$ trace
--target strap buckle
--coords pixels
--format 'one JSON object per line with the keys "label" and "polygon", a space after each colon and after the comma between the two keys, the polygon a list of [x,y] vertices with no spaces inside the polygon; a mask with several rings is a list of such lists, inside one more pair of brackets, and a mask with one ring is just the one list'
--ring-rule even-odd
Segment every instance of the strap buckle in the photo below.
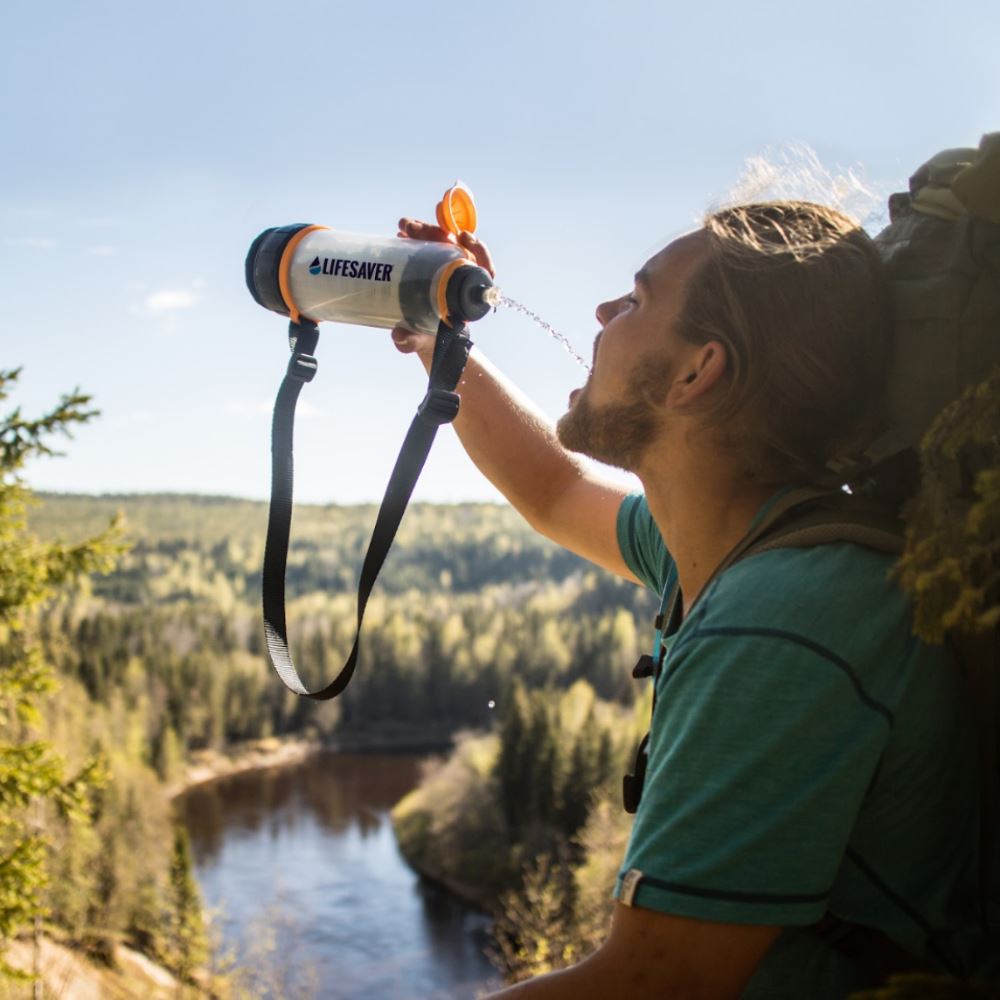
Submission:
{"label": "strap buckle", "polygon": [[632,772],[623,776],[622,787],[623,807],[627,813],[634,814],[637,810],[642,797],[643,790],[648,762],[648,753],[647,749],[651,733],[647,733],[643,738],[637,748]]}
{"label": "strap buckle", "polygon": [[649,654],[642,654],[639,658],[632,670],[632,677],[635,679],[649,678],[654,676],[655,670],[655,663],[653,657]]}
{"label": "strap buckle", "polygon": [[624,811],[631,815],[635,814],[641,800],[644,782],[644,775],[630,773],[623,776],[622,783],[622,798]]}
{"label": "strap buckle", "polygon": [[318,369],[318,363],[316,357],[312,355],[303,353],[304,354],[294,354],[290,360],[288,368],[288,375],[302,382],[311,382]]}
{"label": "strap buckle", "polygon": [[460,397],[458,393],[444,389],[436,388],[428,391],[418,407],[417,413],[425,420],[435,426],[452,422],[459,412]]}

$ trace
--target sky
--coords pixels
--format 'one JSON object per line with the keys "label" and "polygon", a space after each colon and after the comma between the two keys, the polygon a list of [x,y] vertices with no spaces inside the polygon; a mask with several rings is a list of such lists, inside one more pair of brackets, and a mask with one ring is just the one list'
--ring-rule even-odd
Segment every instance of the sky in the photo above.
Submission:
{"label": "sky", "polygon": [[[399,215],[429,218],[444,189],[460,177],[477,195],[480,235],[493,251],[502,291],[539,313],[589,357],[598,302],[624,293],[642,262],[731,191],[764,156],[779,161],[790,146],[812,150],[830,177],[860,179],[876,196],[860,207],[876,209],[930,155],[942,148],[975,145],[983,132],[1000,129],[1000,5],[993,0],[793,2],[505,2],[497,5],[382,2],[283,4],[224,0],[72,3],[6,4],[0,18],[5,45],[0,67],[0,268],[0,368],[24,368],[17,389],[1,406],[39,414],[76,386],[92,395],[102,415],[62,444],[66,456],[32,462],[25,475],[36,489],[93,493],[165,491],[265,498],[269,489],[269,413],[287,361],[287,320],[256,305],[245,287],[242,268],[251,239],[266,227],[308,221],[360,233],[393,235]],[[350,503],[378,500],[426,382],[420,363],[395,351],[385,330],[322,324],[317,378],[302,391],[296,435],[296,497],[304,501]],[[586,374],[559,345],[521,316],[502,310],[474,324],[473,341],[554,419]],[[442,502],[498,499],[446,427],[440,433],[414,498]],[[813,185],[797,193],[822,199],[824,184]]]}

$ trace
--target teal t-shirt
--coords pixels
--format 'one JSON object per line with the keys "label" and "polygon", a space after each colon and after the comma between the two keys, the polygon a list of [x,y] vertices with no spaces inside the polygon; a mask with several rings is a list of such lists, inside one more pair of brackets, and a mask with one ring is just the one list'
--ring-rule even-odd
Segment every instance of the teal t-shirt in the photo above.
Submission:
{"label": "teal t-shirt", "polygon": [[[900,945],[937,966],[962,974],[984,966],[984,947],[977,928],[978,809],[974,728],[963,709],[959,673],[946,648],[924,645],[912,635],[910,610],[902,593],[888,578],[892,558],[854,544],[840,543],[804,549],[780,549],[750,557],[722,573],[701,596],[676,632],[662,641],[666,652],[658,680],[644,788],[615,895],[637,906],[700,919],[786,927],[748,984],[744,997],[841,997],[864,985],[862,970],[806,928],[830,912],[845,920],[879,928]],[[644,584],[659,593],[674,582],[676,569],[642,495],[625,499],[618,515],[618,538],[625,563]]]}

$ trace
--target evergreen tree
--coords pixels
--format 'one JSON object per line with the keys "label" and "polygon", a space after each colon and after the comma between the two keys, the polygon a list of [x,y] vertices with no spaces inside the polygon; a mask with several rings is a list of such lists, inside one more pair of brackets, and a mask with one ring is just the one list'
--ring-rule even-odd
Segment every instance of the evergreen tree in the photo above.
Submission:
{"label": "evergreen tree", "polygon": [[178,825],[175,829],[169,876],[169,893],[170,909],[168,925],[167,961],[173,972],[184,982],[190,981],[195,971],[207,959],[208,951],[200,896],[193,874],[189,840],[185,829]]}
{"label": "evergreen tree", "polygon": [[527,722],[526,718],[527,698],[520,683],[513,683],[507,698],[500,729],[500,751],[495,764],[494,773],[498,784],[500,807],[509,834],[515,838],[520,832],[529,791],[527,768],[526,744]]}
{"label": "evergreen tree", "polygon": [[[25,515],[30,495],[19,474],[28,458],[55,454],[48,441],[56,433],[68,434],[74,424],[83,423],[95,415],[87,397],[74,392],[41,418],[27,420],[17,408],[0,419],[0,945],[43,913],[43,891],[47,878],[47,829],[51,823],[84,818],[87,791],[99,778],[99,766],[94,760],[72,776],[51,746],[37,735],[41,704],[56,689],[53,671],[44,658],[38,632],[39,607],[76,578],[109,569],[119,550],[116,524],[98,536],[78,544],[42,543],[27,531]],[[0,370],[0,400],[6,399],[20,372]],[[0,960],[0,975],[13,971]]]}

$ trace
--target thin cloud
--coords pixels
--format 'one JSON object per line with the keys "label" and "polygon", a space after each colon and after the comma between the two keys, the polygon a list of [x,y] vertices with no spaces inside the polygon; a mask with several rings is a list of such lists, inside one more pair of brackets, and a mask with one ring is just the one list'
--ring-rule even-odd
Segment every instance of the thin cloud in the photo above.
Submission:
{"label": "thin cloud", "polygon": [[114,255],[117,252],[113,246],[105,245],[96,245],[89,248],[90,254],[101,257],[105,257]]}
{"label": "thin cloud", "polygon": [[22,237],[8,237],[4,239],[4,245],[11,247],[18,248],[45,250],[52,249],[57,246],[57,241],[49,237],[29,236]]}
{"label": "thin cloud", "polygon": [[187,289],[165,289],[150,294],[144,301],[144,305],[147,310],[154,312],[170,311],[191,308],[197,303],[197,296],[194,291]]}

